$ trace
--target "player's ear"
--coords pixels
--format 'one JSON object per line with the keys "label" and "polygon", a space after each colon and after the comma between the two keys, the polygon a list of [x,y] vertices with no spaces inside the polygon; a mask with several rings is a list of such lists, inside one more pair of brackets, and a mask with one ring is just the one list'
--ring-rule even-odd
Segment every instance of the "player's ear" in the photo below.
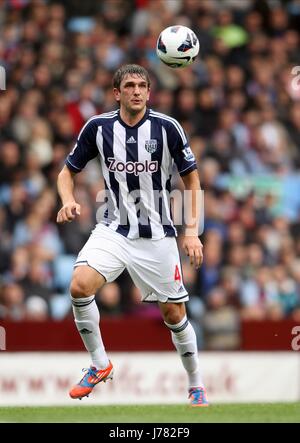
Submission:
{"label": "player's ear", "polygon": [[116,88],[114,88],[113,91],[116,101],[120,101],[120,90]]}
{"label": "player's ear", "polygon": [[149,100],[150,96],[150,88],[148,88],[147,98],[147,102]]}

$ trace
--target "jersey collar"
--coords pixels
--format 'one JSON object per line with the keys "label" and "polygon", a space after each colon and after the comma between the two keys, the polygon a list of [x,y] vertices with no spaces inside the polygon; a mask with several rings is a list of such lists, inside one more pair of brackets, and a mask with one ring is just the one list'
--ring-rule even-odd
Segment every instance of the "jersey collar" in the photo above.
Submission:
{"label": "jersey collar", "polygon": [[135,129],[139,127],[148,119],[150,111],[150,109],[146,108],[146,111],[144,115],[140,121],[133,126],[130,126],[125,123],[121,118],[120,114],[120,110],[119,109],[117,116],[118,114],[118,119],[122,126],[123,126],[128,129]]}

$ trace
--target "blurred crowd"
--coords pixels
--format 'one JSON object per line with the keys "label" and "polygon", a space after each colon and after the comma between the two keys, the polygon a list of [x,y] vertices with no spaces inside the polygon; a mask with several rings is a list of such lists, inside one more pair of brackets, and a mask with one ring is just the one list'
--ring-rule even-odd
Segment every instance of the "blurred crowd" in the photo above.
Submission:
{"label": "blurred crowd", "polygon": [[[239,347],[239,331],[241,319],[300,319],[300,64],[300,1],[258,0],[116,0],[86,1],[0,0],[0,64],[6,70],[6,89],[0,92],[0,319],[21,320],[63,319],[71,315],[68,287],[75,258],[94,226],[98,208],[97,193],[104,187],[98,160],[91,161],[82,173],[76,176],[76,199],[81,205],[81,216],[70,224],[58,226],[55,221],[60,204],[56,190],[56,178],[82,126],[90,116],[116,108],[111,83],[113,72],[123,63],[139,63],[150,71],[152,86],[150,107],[177,118],[189,136],[192,149],[198,160],[200,178],[205,198],[205,224],[201,238],[204,244],[204,263],[200,270],[194,270],[182,253],[183,276],[190,295],[188,309],[190,318],[197,330],[199,349],[235,349]],[[170,70],[157,59],[155,48],[157,38],[162,29],[173,24],[182,24],[193,29],[200,41],[200,55],[190,68]],[[116,282],[107,285],[96,295],[102,316],[136,315],[159,318],[158,307],[140,303],[140,294],[125,272]],[[178,175],[173,178],[173,188],[183,188]]]}

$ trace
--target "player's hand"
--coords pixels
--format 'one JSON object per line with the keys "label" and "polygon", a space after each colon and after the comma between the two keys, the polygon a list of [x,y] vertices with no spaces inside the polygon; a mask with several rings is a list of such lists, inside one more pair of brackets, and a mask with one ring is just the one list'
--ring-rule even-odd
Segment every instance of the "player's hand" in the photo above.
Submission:
{"label": "player's hand", "polygon": [[190,261],[191,265],[195,265],[196,269],[198,269],[201,265],[203,261],[203,246],[200,240],[197,236],[185,236],[182,243],[183,248],[186,254],[190,257]]}
{"label": "player's hand", "polygon": [[80,215],[80,205],[74,201],[67,203],[59,210],[59,211],[57,215],[57,223],[61,223],[62,224],[68,222],[72,222],[75,218],[76,216]]}

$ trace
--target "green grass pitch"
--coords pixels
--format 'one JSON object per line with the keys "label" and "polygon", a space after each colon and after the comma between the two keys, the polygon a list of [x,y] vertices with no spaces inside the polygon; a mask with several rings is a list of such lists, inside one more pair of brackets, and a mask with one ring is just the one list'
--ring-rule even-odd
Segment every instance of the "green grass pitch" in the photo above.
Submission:
{"label": "green grass pitch", "polygon": [[198,423],[300,423],[300,403],[264,403],[252,404],[214,404],[206,408],[193,408],[188,405],[138,405],[100,406],[48,407],[0,407],[0,422],[29,423],[85,423]]}

